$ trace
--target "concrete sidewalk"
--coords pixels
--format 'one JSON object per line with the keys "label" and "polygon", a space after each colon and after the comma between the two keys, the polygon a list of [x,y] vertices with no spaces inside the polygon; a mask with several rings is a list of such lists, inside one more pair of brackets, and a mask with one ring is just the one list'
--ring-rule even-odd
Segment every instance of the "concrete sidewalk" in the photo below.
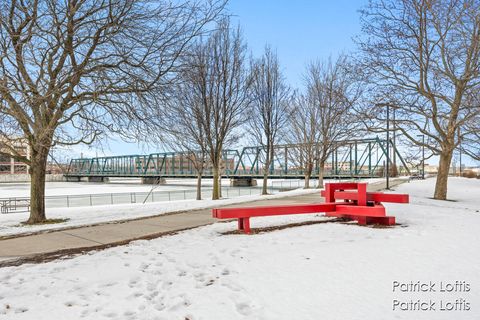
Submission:
{"label": "concrete sidewalk", "polygon": [[[135,220],[68,229],[7,239],[0,241],[0,267],[12,265],[18,265],[23,263],[49,260],[69,254],[78,253],[120,245],[126,244],[133,240],[146,239],[151,239],[188,229],[202,226],[214,223],[216,220],[211,217],[211,209],[203,209],[185,212]],[[265,206],[306,203],[324,202],[319,193],[311,194],[237,204],[225,207]],[[385,188],[384,183],[369,184],[369,191],[377,191]],[[397,180],[391,182],[392,186],[404,182]]]}

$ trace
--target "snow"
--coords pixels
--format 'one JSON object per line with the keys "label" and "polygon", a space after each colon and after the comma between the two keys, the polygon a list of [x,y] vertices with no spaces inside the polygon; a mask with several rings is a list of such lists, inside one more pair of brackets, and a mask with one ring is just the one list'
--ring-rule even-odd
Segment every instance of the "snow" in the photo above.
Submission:
{"label": "snow", "polygon": [[[46,196],[53,196],[76,195],[90,194],[113,193],[140,192],[147,192],[151,191],[152,187],[157,191],[167,191],[188,190],[192,190],[193,181],[191,179],[183,181],[177,180],[168,180],[167,184],[163,185],[156,185],[140,184],[140,179],[118,180],[113,179],[108,183],[74,182],[46,182]],[[0,198],[15,197],[29,197],[30,191],[30,183],[7,183],[5,184],[0,184]],[[228,185],[230,181],[222,181],[224,185]],[[206,186],[210,185],[207,180],[205,183]],[[185,184],[184,186],[177,184]]]}
{"label": "snow", "polygon": [[[196,179],[167,179],[167,183],[163,185],[155,185],[141,184],[139,179],[119,179],[113,178],[107,183],[77,182],[46,182],[46,196],[59,196],[74,195],[97,194],[123,193],[132,192],[150,192],[153,187],[155,191],[167,191],[194,190],[197,182]],[[0,183],[0,198],[19,197],[30,197],[30,183]],[[303,185],[303,180],[290,180],[277,179],[268,181],[269,186],[280,187],[282,183],[286,186],[292,185],[294,187]],[[208,188],[213,186],[213,179],[202,179],[202,186]],[[230,185],[230,179],[222,179],[222,186],[226,187]],[[257,179],[258,186],[261,186],[262,180]]]}
{"label": "snow", "polygon": [[[401,226],[383,229],[363,227],[352,224],[322,223],[251,235],[225,235],[221,233],[236,229],[235,223],[220,223],[149,241],[136,241],[126,245],[53,262],[0,269],[0,319],[259,319],[326,319],[330,320],[441,319],[480,319],[480,303],[480,181],[453,177],[449,182],[449,197],[457,202],[432,200],[434,179],[415,181],[398,186],[394,192],[410,193],[411,204],[386,204],[388,213],[396,216]],[[394,299],[406,302],[419,299],[436,302],[435,311],[392,311]],[[437,292],[393,292],[394,281],[406,283],[421,281],[435,283]],[[304,220],[308,215],[297,216],[252,218],[252,227],[276,225]],[[460,299],[468,303],[470,310],[440,311],[440,303],[454,302]],[[438,292],[440,286],[457,281],[469,285],[470,291]],[[310,216],[310,220],[323,220],[327,218]]]}
{"label": "snow", "polygon": [[129,204],[107,205],[88,207],[54,208],[50,208],[45,211],[49,219],[68,219],[66,222],[53,224],[35,225],[22,225],[20,222],[28,220],[29,212],[18,212],[6,214],[0,214],[0,236],[17,235],[49,230],[58,230],[68,228],[102,223],[122,221],[188,210],[203,209],[232,204],[252,201],[278,198],[318,192],[318,189],[299,189],[270,195],[262,196],[258,194],[242,196],[228,199],[214,200],[187,200],[139,203]]}
{"label": "snow", "polygon": [[[115,222],[159,215],[174,212],[209,208],[232,204],[252,201],[278,198],[318,192],[318,189],[305,190],[301,189],[293,190],[265,196],[260,195],[260,189],[236,188],[230,194],[231,198],[227,198],[215,201],[206,199],[198,201],[194,200],[163,201],[140,203],[129,203],[88,206],[88,198],[82,200],[85,206],[72,207],[68,208],[46,207],[46,214],[48,219],[67,219],[67,222],[41,225],[22,225],[21,222],[27,221],[29,212],[13,212],[6,214],[0,214],[0,236],[7,236],[32,233],[41,231],[56,230],[102,223]],[[134,180],[117,180],[110,183],[100,184],[78,183],[47,183],[47,194],[56,195],[99,193],[112,192],[148,192],[152,187],[139,184]],[[184,179],[180,180],[168,180],[175,185],[159,186],[156,190],[181,190],[176,188],[186,188],[194,181],[191,179]],[[20,194],[29,188],[27,184],[0,185],[0,191],[12,194]],[[283,181],[286,185],[303,183],[299,180],[274,180],[268,182],[278,187]],[[252,191],[252,195],[237,196],[236,190],[244,192]],[[378,183],[382,179],[369,179],[368,183]],[[126,201],[130,200],[129,194],[122,194]],[[211,179],[205,179],[205,187],[211,183]],[[230,183],[224,179],[223,184],[227,185]],[[178,183],[185,184],[187,187],[181,187]],[[227,196],[228,191],[222,193]]]}

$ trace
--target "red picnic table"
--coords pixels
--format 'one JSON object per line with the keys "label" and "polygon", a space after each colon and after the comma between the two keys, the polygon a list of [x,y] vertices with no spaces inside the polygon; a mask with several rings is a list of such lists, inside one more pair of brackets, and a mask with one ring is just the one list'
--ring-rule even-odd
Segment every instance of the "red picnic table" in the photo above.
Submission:
{"label": "red picnic table", "polygon": [[367,192],[367,183],[326,183],[325,190],[321,190],[321,196],[325,198],[325,203],[294,205],[266,206],[235,208],[226,208],[212,209],[212,214],[214,218],[221,219],[238,219],[238,228],[246,233],[250,233],[250,218],[253,217],[283,215],[296,214],[310,214],[325,213],[325,216],[332,217],[339,217],[348,220],[356,220],[359,225],[375,224],[391,226],[389,225],[395,225],[395,216],[386,216],[386,211],[381,202],[400,203],[409,203],[409,194],[397,194],[377,192]]}

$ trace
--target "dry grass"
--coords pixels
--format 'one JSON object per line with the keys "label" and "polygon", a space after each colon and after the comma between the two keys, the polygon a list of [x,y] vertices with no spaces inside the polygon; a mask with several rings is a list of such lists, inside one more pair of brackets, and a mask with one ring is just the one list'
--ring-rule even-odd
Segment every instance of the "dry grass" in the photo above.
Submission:
{"label": "dry grass", "polygon": [[[275,231],[290,228],[302,226],[318,224],[329,223],[343,222],[343,219],[330,219],[332,220],[327,220],[307,221],[296,223],[292,223],[283,225],[267,227],[259,228],[251,228],[251,230],[250,234],[256,234]],[[243,230],[240,230],[236,229],[236,230],[224,232],[220,234],[225,235],[245,234]]]}
{"label": "dry grass", "polygon": [[59,218],[57,219],[48,219],[42,222],[33,224],[25,222],[22,222],[21,225],[24,226],[28,226],[45,225],[62,223],[66,222],[70,220],[69,218]]}

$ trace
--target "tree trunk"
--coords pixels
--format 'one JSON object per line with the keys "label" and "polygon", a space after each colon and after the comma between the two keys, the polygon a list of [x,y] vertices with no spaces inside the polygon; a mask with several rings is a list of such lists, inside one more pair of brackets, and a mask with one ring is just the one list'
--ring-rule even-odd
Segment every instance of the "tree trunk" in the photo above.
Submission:
{"label": "tree trunk", "polygon": [[219,168],[214,165],[213,166],[213,185],[212,196],[212,200],[217,200],[220,198],[219,191]]}
{"label": "tree trunk", "polygon": [[31,177],[30,200],[30,216],[26,223],[31,224],[40,223],[46,221],[45,206],[45,181],[46,169],[48,153],[48,148],[47,150],[43,150],[39,153],[35,152],[32,153],[30,172]]}
{"label": "tree trunk", "polygon": [[435,187],[434,198],[440,200],[447,200],[447,186],[449,170],[453,153],[452,151],[444,151],[440,155],[439,167]]}
{"label": "tree trunk", "polygon": [[262,190],[262,195],[268,195],[268,173],[264,173],[263,179]]}
{"label": "tree trunk", "polygon": [[202,172],[198,172],[197,174],[197,178],[196,195],[196,200],[201,200],[202,198],[201,191],[202,193],[202,188],[201,184],[202,180]]}
{"label": "tree trunk", "polygon": [[272,158],[273,150],[273,146],[271,143],[267,143],[267,149],[265,161],[265,166],[263,169],[263,178],[262,191],[262,195],[267,195],[268,193],[268,175],[270,171],[270,167],[273,157]]}
{"label": "tree trunk", "polygon": [[320,161],[319,164],[318,182],[318,184],[317,188],[323,188],[324,186],[324,169],[325,163],[324,161]]}
{"label": "tree trunk", "polygon": [[312,174],[313,168],[314,163],[310,161],[306,167],[305,174],[304,172],[305,180],[305,187],[303,188],[307,189],[310,188],[310,179]]}
{"label": "tree trunk", "polygon": [[309,189],[310,187],[310,174],[305,174],[305,184],[304,189]]}

